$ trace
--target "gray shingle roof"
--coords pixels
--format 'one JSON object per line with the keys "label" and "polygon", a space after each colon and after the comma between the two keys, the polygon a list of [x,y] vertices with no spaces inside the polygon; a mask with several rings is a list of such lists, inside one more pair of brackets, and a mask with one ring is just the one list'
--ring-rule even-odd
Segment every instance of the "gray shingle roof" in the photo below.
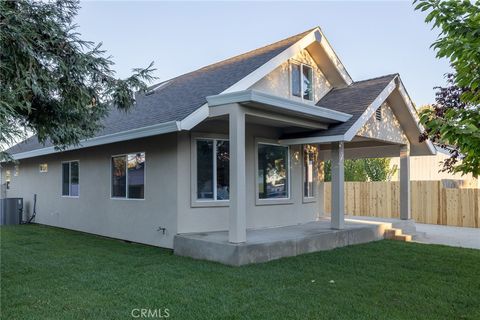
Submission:
{"label": "gray shingle roof", "polygon": [[[104,128],[95,136],[102,136],[144,127],[166,122],[182,120],[204,104],[207,96],[219,94],[254,71],[308,34],[311,30],[304,32],[272,44],[225,60],[177,77],[170,80],[164,85],[146,95],[137,95],[137,105],[127,113],[113,109],[103,121]],[[30,151],[50,146],[50,142],[42,146],[34,136],[14,146],[8,150],[12,154]]]}
{"label": "gray shingle roof", "polygon": [[369,106],[398,74],[391,74],[375,78],[356,82],[348,86],[343,88],[334,89],[329,92],[320,100],[315,104],[318,106],[346,113],[353,115],[349,120],[343,123],[333,125],[326,130],[319,131],[306,134],[303,133],[293,134],[282,137],[284,139],[303,137],[320,136],[328,136],[341,135],[345,134],[352,125],[356,122]]}

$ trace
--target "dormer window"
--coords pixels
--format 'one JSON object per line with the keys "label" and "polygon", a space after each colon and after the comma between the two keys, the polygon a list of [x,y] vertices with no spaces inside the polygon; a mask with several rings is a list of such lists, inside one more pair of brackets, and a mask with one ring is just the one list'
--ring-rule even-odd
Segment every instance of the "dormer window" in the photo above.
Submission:
{"label": "dormer window", "polygon": [[298,97],[302,98],[304,100],[309,100],[309,101],[313,100],[313,91],[312,87],[313,77],[313,72],[312,67],[304,64],[296,63],[291,63],[291,78],[292,82],[291,86],[292,90],[292,95]]}

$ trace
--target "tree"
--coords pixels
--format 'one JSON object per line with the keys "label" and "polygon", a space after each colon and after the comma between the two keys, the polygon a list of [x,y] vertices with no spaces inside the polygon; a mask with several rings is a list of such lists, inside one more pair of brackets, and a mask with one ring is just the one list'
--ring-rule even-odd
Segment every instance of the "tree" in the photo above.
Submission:
{"label": "tree", "polygon": [[[396,168],[390,168],[390,158],[369,158],[367,159],[359,159],[351,160],[349,159],[344,161],[345,175],[345,181],[387,181],[396,172]],[[325,181],[331,181],[331,161],[325,161],[324,174]]]}
{"label": "tree", "polygon": [[450,74],[447,78],[448,87],[438,87],[436,95],[436,104],[420,112],[420,119],[426,128],[425,132],[419,137],[421,141],[428,139],[449,150],[451,155],[444,161],[442,171],[453,172],[471,173],[476,177],[480,172],[480,116],[479,107],[465,103],[461,98],[466,89],[458,87],[454,82],[454,76]]}
{"label": "tree", "polygon": [[[113,62],[100,45],[81,39],[73,20],[80,8],[78,0],[45,1],[25,0],[23,1],[0,1],[0,81],[0,146],[8,145],[24,137],[25,131],[29,131],[37,135],[38,140],[43,143],[49,140],[59,149],[64,149],[71,145],[78,145],[81,140],[93,136],[101,127],[101,119],[107,115],[110,107],[128,111],[134,104],[136,91],[147,89],[146,82],[154,80],[152,63],[145,69],[134,69],[132,75],[126,79],[117,79],[112,68]],[[2,147],[0,153],[0,161],[8,156]]]}
{"label": "tree", "polygon": [[432,46],[437,52],[437,58],[448,58],[456,73],[447,75],[447,87],[436,87],[436,102],[432,107],[422,111],[420,115],[420,119],[426,130],[421,136],[421,140],[429,139],[449,148],[451,152],[451,157],[445,161],[443,170],[451,172],[471,173],[477,177],[480,171],[480,119],[480,6],[478,1],[462,1],[416,0],[415,10],[429,11],[425,21],[429,23],[433,22],[433,28],[440,28],[440,34]]}

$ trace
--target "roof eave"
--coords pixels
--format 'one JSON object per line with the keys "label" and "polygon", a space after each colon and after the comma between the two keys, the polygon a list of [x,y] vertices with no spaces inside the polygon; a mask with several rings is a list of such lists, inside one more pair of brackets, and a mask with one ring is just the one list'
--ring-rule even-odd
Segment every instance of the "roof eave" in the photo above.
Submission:
{"label": "roof eave", "polygon": [[65,150],[57,150],[54,146],[13,154],[12,155],[13,160],[19,160],[56,153],[75,150],[90,147],[108,144],[118,142],[136,139],[146,137],[179,131],[181,130],[179,121],[171,121],[169,122],[162,123],[151,126],[140,128],[130,130],[96,137],[90,139],[82,140],[78,146],[74,146]]}
{"label": "roof eave", "polygon": [[250,89],[241,91],[234,92],[207,97],[207,100],[209,107],[213,107],[236,103],[247,104],[254,106],[257,104],[271,107],[271,111],[275,111],[284,114],[290,114],[305,118],[314,119],[328,123],[340,123],[348,121],[353,116],[349,114],[329,109],[276,96],[255,90]]}

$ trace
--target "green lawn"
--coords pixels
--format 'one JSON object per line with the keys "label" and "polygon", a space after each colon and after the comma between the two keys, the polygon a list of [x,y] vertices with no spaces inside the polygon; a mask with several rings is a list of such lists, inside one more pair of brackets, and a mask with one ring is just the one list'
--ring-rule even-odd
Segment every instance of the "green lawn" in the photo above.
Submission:
{"label": "green lawn", "polygon": [[170,250],[119,241],[51,227],[30,225],[1,228],[1,319],[134,319],[131,314],[133,308],[163,309],[167,307],[171,319],[210,319],[215,318],[246,319],[480,319],[480,251],[431,245],[383,241],[279,260],[268,263],[237,268],[174,256]]}

